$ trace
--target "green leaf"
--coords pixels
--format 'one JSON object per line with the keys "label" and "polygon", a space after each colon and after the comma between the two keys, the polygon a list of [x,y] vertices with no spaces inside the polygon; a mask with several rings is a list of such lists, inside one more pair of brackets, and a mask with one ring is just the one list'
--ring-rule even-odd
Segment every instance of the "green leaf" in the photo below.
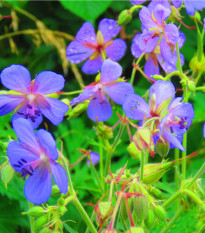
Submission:
{"label": "green leaf", "polygon": [[70,1],[60,0],[60,1],[64,8],[68,9],[70,11],[74,14],[87,21],[89,21],[92,23],[94,23],[97,18],[108,8],[111,3],[111,0],[101,1],[84,0],[82,1]]}
{"label": "green leaf", "polygon": [[1,177],[1,179],[5,186],[6,188],[8,184],[13,180],[15,172],[13,168],[12,168],[8,162],[6,162],[6,164],[5,162],[1,168],[1,173],[0,171]]}

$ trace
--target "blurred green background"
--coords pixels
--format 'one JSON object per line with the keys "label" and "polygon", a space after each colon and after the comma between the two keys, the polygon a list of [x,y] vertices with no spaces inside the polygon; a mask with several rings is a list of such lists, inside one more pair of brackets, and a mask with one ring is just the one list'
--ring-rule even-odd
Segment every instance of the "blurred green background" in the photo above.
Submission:
{"label": "blurred green background", "polygon": [[[40,72],[46,70],[51,70],[57,73],[63,74],[66,80],[64,91],[70,91],[79,90],[81,81],[86,85],[94,81],[95,76],[81,73],[81,64],[77,65],[73,65],[68,62],[65,56],[65,51],[66,47],[85,21],[91,21],[97,30],[99,21],[103,18],[117,19],[120,12],[125,9],[129,9],[132,5],[129,1],[116,1],[112,0],[100,1],[29,1],[23,0],[21,1],[0,1],[0,15],[12,15],[12,18],[0,19],[0,70],[12,64],[19,64],[23,65],[29,69],[33,78]],[[95,129],[95,124],[88,119],[85,112],[75,119],[65,119],[59,126],[54,126],[45,120],[40,127],[47,128],[55,136],[59,149],[63,140],[63,151],[72,164],[81,156],[80,152],[75,149],[79,148],[90,149],[98,152],[97,139]],[[7,186],[0,180],[0,233],[23,233],[29,232],[29,220],[27,216],[20,214],[28,210],[28,205],[23,193],[24,180],[19,181],[19,177],[14,175],[13,179]],[[188,154],[197,151],[198,155],[188,161],[188,176],[195,174],[204,160],[205,142],[202,136],[202,126],[205,119],[205,96],[202,92],[191,96],[190,101],[193,103],[195,112],[195,120],[188,133]],[[91,203],[95,204],[101,196],[98,186],[92,173],[85,160],[71,169],[74,186],[83,205],[86,203]],[[133,19],[129,24],[124,27],[120,36],[126,40],[127,46],[126,56],[118,62],[123,66],[123,76],[129,79],[131,75],[133,58],[130,49],[133,36],[142,29],[138,16],[138,12],[134,12]],[[113,172],[122,167],[123,167],[128,160],[128,166],[132,172],[136,172],[139,166],[139,162],[132,159],[127,152],[127,147],[129,143],[129,139],[126,131],[122,135],[122,143],[118,145],[116,152],[113,156],[111,169]],[[1,164],[6,161],[6,146],[9,140],[16,138],[11,126],[10,121],[12,113],[0,118],[0,146]],[[195,30],[189,30],[182,26],[180,30],[186,34],[186,40],[185,44],[181,50],[185,57],[185,61],[184,70],[189,70],[189,62],[196,52],[197,42],[197,35]],[[175,225],[170,232],[176,232],[191,233],[195,227],[197,211],[193,208],[190,213],[185,213],[182,217]],[[85,226],[83,221],[73,206],[69,204],[67,213],[64,217],[65,220],[73,220],[66,223],[72,227],[73,231],[65,230],[65,232],[85,232]],[[173,169],[166,174],[158,185],[164,192],[164,196],[166,197],[175,192],[174,183]],[[151,84],[137,72],[135,80],[134,87],[137,94],[143,95]],[[122,113],[122,109],[115,106],[112,118],[105,124],[113,126],[118,119],[115,109]],[[182,9],[183,20],[187,25],[191,26],[195,25],[193,21]],[[94,207],[88,206],[85,207],[90,216]],[[174,212],[174,207],[169,209],[168,217],[171,218]],[[177,87],[180,87],[179,80],[176,78],[172,79]],[[151,232],[158,232],[163,226],[157,226]],[[173,160],[174,151],[170,150],[169,160]],[[51,204],[56,204],[56,198],[52,197],[49,202]],[[156,162],[161,160],[157,155],[155,159],[150,159],[151,162]],[[202,19],[204,18],[205,12],[200,12]],[[114,136],[118,133],[116,129]],[[2,86],[0,90],[5,90]]]}

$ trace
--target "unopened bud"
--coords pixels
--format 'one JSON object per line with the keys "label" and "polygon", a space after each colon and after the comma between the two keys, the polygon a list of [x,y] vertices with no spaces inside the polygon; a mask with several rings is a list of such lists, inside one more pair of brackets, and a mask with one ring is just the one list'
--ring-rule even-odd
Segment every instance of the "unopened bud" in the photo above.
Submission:
{"label": "unopened bud", "polygon": [[45,212],[44,208],[40,206],[36,206],[32,207],[31,209],[29,209],[27,213],[32,217],[37,217],[42,216]]}
{"label": "unopened bud", "polygon": [[2,166],[0,172],[1,179],[4,185],[6,186],[13,180],[15,172],[13,168],[11,166],[9,162],[5,162]]}
{"label": "unopened bud", "polygon": [[52,233],[50,232],[54,233],[53,232],[50,228],[46,227],[47,228],[43,228],[39,233]]}
{"label": "unopened bud", "polygon": [[140,161],[140,158],[141,152],[136,146],[134,142],[131,142],[127,148],[128,151],[132,158],[138,161]]}
{"label": "unopened bud", "polygon": [[81,103],[80,103],[75,107],[67,112],[66,115],[69,116],[69,119],[74,118],[76,118],[87,109],[87,108],[89,101],[85,101]]}
{"label": "unopened bud", "polygon": [[154,187],[151,187],[149,191],[149,192],[154,198],[159,199],[161,200],[163,197],[163,196],[162,192],[158,189]]}
{"label": "unopened bud", "polygon": [[107,201],[109,202],[100,202],[99,205],[99,211],[102,217],[102,218],[106,218],[111,215],[113,211],[113,207],[111,202]]}
{"label": "unopened bud", "polygon": [[144,233],[144,229],[141,227],[132,227],[126,231],[124,232],[127,233]]}
{"label": "unopened bud", "polygon": [[201,72],[205,71],[205,58],[203,57],[201,61],[198,61],[198,60],[197,56],[194,56],[190,62],[190,63],[189,65],[192,70],[196,72]]}
{"label": "unopened bud", "polygon": [[49,215],[45,214],[43,215],[36,220],[34,224],[34,228],[36,232],[39,232],[37,231],[48,223],[48,216]]}
{"label": "unopened bud", "polygon": [[164,221],[162,222],[166,222],[167,218],[167,215],[165,210],[162,206],[158,205],[156,207],[155,205],[154,211],[159,220]]}
{"label": "unopened bud", "polygon": [[61,215],[64,215],[66,213],[67,209],[65,206],[60,206],[59,205],[58,210]]}
{"label": "unopened bud", "polygon": [[137,220],[138,221],[142,221],[147,217],[148,213],[149,206],[149,202],[147,198],[147,197],[142,194],[138,195],[137,195],[133,197],[133,210],[136,216]]}
{"label": "unopened bud", "polygon": [[57,202],[59,206],[63,206],[65,202],[64,198],[60,197],[62,198],[59,198]]}
{"label": "unopened bud", "polygon": [[163,140],[159,139],[159,141],[158,139],[156,145],[155,149],[156,147],[156,152],[163,158],[167,156],[169,152],[170,148],[170,146],[169,141],[165,139]]}
{"label": "unopened bud", "polygon": [[201,23],[201,16],[199,12],[195,10],[195,12],[194,16],[190,16],[192,15],[188,16],[193,20],[195,19],[197,22]]}
{"label": "unopened bud", "polygon": [[181,16],[178,9],[176,7],[172,5],[171,8],[171,14],[169,18],[169,20],[174,21],[181,21]]}
{"label": "unopened bud", "polygon": [[155,219],[155,215],[153,209],[149,209],[147,218],[146,218],[144,222],[147,228],[149,229],[154,225]]}
{"label": "unopened bud", "polygon": [[118,21],[118,25],[125,25],[129,23],[132,19],[132,15],[130,11],[128,10],[124,10],[119,14]]}
{"label": "unopened bud", "polygon": [[194,94],[196,87],[196,86],[194,82],[193,81],[189,81],[188,83],[188,87],[191,93],[192,91]]}
{"label": "unopened bud", "polygon": [[104,125],[102,126],[98,126],[97,129],[97,134],[99,135],[104,139],[110,139],[114,136],[113,135],[112,127],[111,127]]}
{"label": "unopened bud", "polygon": [[60,195],[61,193],[57,185],[53,185],[52,188],[52,195]]}

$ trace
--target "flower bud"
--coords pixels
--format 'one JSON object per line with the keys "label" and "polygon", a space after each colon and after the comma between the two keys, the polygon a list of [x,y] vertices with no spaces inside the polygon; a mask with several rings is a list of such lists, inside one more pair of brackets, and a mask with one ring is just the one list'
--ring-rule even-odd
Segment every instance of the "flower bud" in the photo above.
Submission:
{"label": "flower bud", "polygon": [[106,139],[110,139],[114,136],[113,135],[112,127],[111,127],[104,125],[102,126],[98,126],[97,129],[97,134],[101,136],[102,138],[106,140]]}
{"label": "flower bud", "polygon": [[123,10],[119,15],[118,20],[118,25],[125,25],[129,23],[132,19],[132,15],[130,11],[126,9],[127,10]]}
{"label": "flower bud", "polygon": [[112,203],[108,201],[109,202],[100,202],[99,205],[99,211],[100,213],[102,218],[106,218],[109,217],[112,213],[113,212],[113,208]]}
{"label": "flower bud", "polygon": [[37,231],[49,222],[48,216],[49,215],[45,214],[43,215],[36,220],[34,224],[34,228],[36,232],[39,232]]}
{"label": "flower bud", "polygon": [[162,206],[158,205],[156,207],[155,205],[154,211],[159,220],[164,221],[162,222],[166,222],[167,218],[167,215],[165,210]]}
{"label": "flower bud", "polygon": [[181,21],[181,16],[179,11],[176,7],[172,5],[171,8],[171,14],[169,18],[170,21]]}
{"label": "flower bud", "polygon": [[153,209],[149,209],[147,218],[146,218],[144,222],[147,228],[149,229],[154,225],[155,219],[155,215]]}
{"label": "flower bud", "polygon": [[137,221],[142,221],[147,217],[149,208],[149,202],[147,198],[147,197],[142,194],[138,195],[137,195],[133,197],[133,212],[134,212],[137,219]]}
{"label": "flower bud", "polygon": [[54,233],[53,232],[50,228],[46,227],[47,228],[43,228],[39,233],[52,233],[50,232]]}
{"label": "flower bud", "polygon": [[201,61],[198,61],[198,60],[197,56],[194,56],[190,62],[190,63],[189,65],[192,70],[196,72],[201,72],[205,71],[205,61],[204,56]]}
{"label": "flower bud", "polygon": [[190,16],[192,15],[188,16],[193,20],[195,19],[197,22],[201,23],[201,16],[199,12],[195,10],[195,12],[194,16]]}
{"label": "flower bud", "polygon": [[65,206],[60,206],[59,205],[58,210],[61,215],[64,215],[66,213],[67,209]]}
{"label": "flower bud", "polygon": [[155,196],[153,197],[160,200],[163,199],[163,195],[161,191],[158,189],[154,187],[151,187],[149,191],[149,193],[153,196]]}
{"label": "flower bud", "polygon": [[7,187],[8,184],[13,180],[15,172],[13,168],[11,166],[9,162],[5,162],[2,166],[0,172],[1,179],[4,185]]}
{"label": "flower bud", "polygon": [[170,148],[170,145],[168,140],[167,139],[163,140],[159,139],[159,141],[158,139],[156,145],[155,149],[156,147],[156,152],[163,158],[167,156],[169,152]]}
{"label": "flower bud", "polygon": [[132,158],[138,161],[140,161],[140,158],[141,152],[136,146],[134,142],[131,142],[127,148],[128,151]]}
{"label": "flower bud", "polygon": [[188,87],[191,93],[192,91],[194,93],[196,88],[195,83],[193,81],[189,81],[188,83]]}
{"label": "flower bud", "polygon": [[85,101],[81,103],[80,103],[75,107],[67,112],[66,115],[67,116],[69,116],[69,119],[76,118],[87,109],[87,108],[89,101]]}
{"label": "flower bud", "polygon": [[144,229],[141,227],[132,227],[126,231],[124,232],[127,233],[144,233]]}
{"label": "flower bud", "polygon": [[57,185],[53,185],[52,188],[52,195],[60,195],[61,193]]}
{"label": "flower bud", "polygon": [[[148,185],[153,184],[159,181],[165,172],[166,172],[174,165],[170,162],[166,163],[150,164],[146,164],[144,168],[144,174],[142,182]],[[139,168],[138,174],[140,177],[140,170]]]}
{"label": "flower bud", "polygon": [[45,212],[44,208],[40,206],[36,206],[32,207],[31,209],[29,209],[27,213],[32,217],[37,217],[42,216]]}
{"label": "flower bud", "polygon": [[59,206],[63,206],[65,202],[64,198],[60,197],[57,202]]}

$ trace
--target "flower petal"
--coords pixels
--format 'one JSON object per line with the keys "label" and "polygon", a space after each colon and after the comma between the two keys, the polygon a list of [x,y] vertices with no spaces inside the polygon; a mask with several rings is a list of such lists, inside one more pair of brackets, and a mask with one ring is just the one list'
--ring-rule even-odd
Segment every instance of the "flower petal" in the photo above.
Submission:
{"label": "flower petal", "polygon": [[181,5],[182,4],[182,0],[171,0],[173,4],[176,8],[179,8]]}
{"label": "flower petal", "polygon": [[164,27],[164,30],[167,38],[170,43],[175,44],[176,44],[177,40],[178,42],[179,36],[179,32],[177,26],[175,24],[169,23],[170,24],[166,24]]}
{"label": "flower petal", "polygon": [[163,21],[168,18],[171,12],[170,9],[165,6],[161,4],[157,4],[154,8],[153,11],[154,17],[158,23],[159,24],[162,26],[163,26]]}
{"label": "flower petal", "polygon": [[115,39],[111,45],[106,48],[106,53],[107,57],[108,57],[114,61],[118,61],[119,60],[124,56],[126,49],[126,44],[124,40],[120,39]]}
{"label": "flower petal", "polygon": [[45,97],[46,102],[50,105],[49,106],[41,104],[41,102],[38,102],[38,106],[42,114],[51,121],[54,125],[58,125],[62,121],[65,114],[68,110],[69,109],[68,105],[57,99],[52,98],[48,97]]}
{"label": "flower petal", "polygon": [[31,79],[29,71],[23,66],[21,65],[12,65],[4,69],[3,70],[0,76],[2,84],[9,89],[14,90],[18,92],[24,93],[28,93],[30,91]]}
{"label": "flower petal", "polygon": [[162,58],[166,61],[169,61],[170,57],[171,59],[172,53],[170,47],[166,40],[166,38],[164,35],[161,39],[160,46],[160,50]]}
{"label": "flower petal", "polygon": [[77,34],[76,35],[76,40],[82,43],[92,43],[96,44],[96,36],[95,31],[93,25],[89,22],[85,22],[79,30]]}
{"label": "flower petal", "polygon": [[29,201],[37,205],[43,204],[43,203],[47,202],[51,194],[52,190],[52,182],[50,173],[48,167],[44,165],[40,164],[34,171],[32,175],[29,176],[25,184],[24,188],[24,192],[27,199]]}
{"label": "flower petal", "polygon": [[23,161],[29,162],[34,161],[38,159],[39,159],[39,155],[36,154],[30,150],[29,149],[29,148],[24,147],[22,143],[18,141],[10,141],[7,148],[7,153],[9,161],[11,165],[14,169],[15,171],[20,172],[22,171],[22,167],[15,165],[19,165],[19,160],[23,165],[24,163]]}
{"label": "flower petal", "polygon": [[175,147],[183,151],[185,151],[185,150],[178,139],[177,138],[176,136],[175,136],[166,129],[164,131],[164,135],[167,140]]}
{"label": "flower petal", "polygon": [[[90,157],[91,161],[94,166],[96,164],[100,161],[100,157],[99,153],[94,152],[90,152]],[[87,161],[87,165],[90,166],[90,161],[88,158]]]}
{"label": "flower petal", "polygon": [[43,129],[39,129],[36,134],[37,137],[42,148],[46,155],[47,156],[54,161],[58,158],[58,153],[55,140],[54,139],[50,132],[47,131]]}
{"label": "flower petal", "polygon": [[90,119],[94,121],[100,122],[101,121],[105,121],[109,119],[112,115],[112,108],[107,98],[104,94],[101,93],[101,96],[99,93],[94,97],[92,98],[88,106],[87,110],[87,114]]}
{"label": "flower petal", "polygon": [[133,39],[131,49],[132,55],[137,58],[138,58],[142,55],[143,51],[144,50],[140,49],[139,45],[139,41],[140,39],[141,33],[138,33],[138,35],[137,33]]}
{"label": "flower petal", "polygon": [[38,142],[31,124],[25,119],[20,118],[18,119],[17,119],[12,122],[13,124],[13,128],[18,138],[22,144],[28,147],[28,149],[31,149],[37,153],[35,154],[40,154],[41,152],[41,150]]}
{"label": "flower petal", "polygon": [[81,43],[77,41],[72,41],[68,46],[66,50],[66,56],[68,60],[72,63],[76,63],[77,64],[87,59],[94,51],[94,49],[91,49],[86,47]]}
{"label": "flower petal", "polygon": [[153,51],[157,45],[159,41],[160,37],[159,36],[155,36],[155,32],[153,31],[150,31],[142,33],[139,39],[139,46],[141,50],[147,53],[149,53]]}
{"label": "flower petal", "polygon": [[101,20],[99,24],[99,30],[102,34],[104,39],[104,42],[106,42],[110,40],[114,37],[116,37],[119,32],[121,27],[119,26],[117,26],[117,21],[110,19],[105,18]]}
{"label": "flower petal", "polygon": [[104,89],[106,94],[116,103],[120,105],[123,105],[126,99],[130,94],[134,94],[134,90],[132,85],[130,83],[122,82],[116,82],[118,83],[109,84],[111,85],[106,85]]}
{"label": "flower petal", "polygon": [[184,33],[179,31],[179,35],[178,42],[179,49],[183,46],[186,40],[185,34]]}
{"label": "flower petal", "polygon": [[82,68],[82,71],[87,74],[94,74],[98,72],[98,70],[99,72],[102,65],[103,61],[101,57],[102,56],[98,56],[96,59],[92,60],[90,60],[90,59],[85,62]]}
{"label": "flower petal", "polygon": [[[191,103],[181,103],[177,105],[173,108],[172,109],[172,115],[176,116],[180,118],[189,118],[194,119],[194,112],[193,107]],[[171,104],[170,109],[172,106]]]}
{"label": "flower petal", "polygon": [[157,25],[152,18],[152,15],[148,8],[144,6],[140,11],[139,13],[139,17],[142,23],[143,27],[147,29],[148,31],[150,28],[154,28],[153,29],[158,27]]}
{"label": "flower petal", "polygon": [[187,13],[188,14],[193,16],[195,13],[195,9],[193,5],[193,1],[188,0],[184,0],[183,2],[185,6]]}
{"label": "flower petal", "polygon": [[56,163],[50,163],[50,167],[52,172],[53,177],[54,177],[55,182],[62,193],[66,194],[68,189],[68,180],[65,170],[60,164]]}
{"label": "flower petal", "polygon": [[145,100],[140,96],[135,94],[131,95],[130,94],[123,105],[123,110],[126,116],[131,119],[136,120],[143,120],[145,116],[149,117],[149,107]]}
{"label": "flower petal", "polygon": [[203,129],[203,137],[205,137],[205,124],[204,122]]}
{"label": "flower petal", "polygon": [[24,96],[16,95],[17,96],[7,95],[0,95],[0,116],[6,115],[7,114],[14,110],[14,109],[24,101]]}
{"label": "flower petal", "polygon": [[156,75],[160,74],[160,72],[158,64],[157,59],[155,60],[155,64],[152,57],[150,56],[149,56],[145,64],[144,68],[144,72],[150,79],[154,80],[155,79],[150,76],[152,75]]}
{"label": "flower petal", "polygon": [[[171,14],[171,8],[170,4],[168,0],[152,0],[148,6],[149,11],[152,12],[157,5],[160,4],[168,9],[170,12]],[[164,19],[167,19],[168,18],[170,14],[168,15],[169,14],[165,14],[167,18]]]}
{"label": "flower petal", "polygon": [[40,73],[36,76],[36,77],[32,88],[34,93],[37,94],[45,95],[55,93],[61,90],[64,86],[65,80],[63,76],[50,71],[44,71]]}
{"label": "flower petal", "polygon": [[152,85],[149,90],[149,102],[151,102],[152,95],[155,94],[156,98],[156,103],[158,107],[164,100],[165,100],[171,97],[172,98],[174,98],[175,92],[175,88],[173,84],[171,82],[167,81],[159,80]]}
{"label": "flower petal", "polygon": [[130,0],[133,5],[139,5],[145,2],[147,0]]}
{"label": "flower petal", "polygon": [[81,94],[77,97],[73,99],[70,103],[71,107],[72,106],[83,101],[88,99],[92,97],[98,90],[98,86],[96,85],[88,85],[90,86],[86,86]]}
{"label": "flower petal", "polygon": [[108,83],[116,80],[121,76],[122,72],[122,67],[116,62],[114,62],[108,59],[105,59],[103,63],[101,69],[101,83]]}

